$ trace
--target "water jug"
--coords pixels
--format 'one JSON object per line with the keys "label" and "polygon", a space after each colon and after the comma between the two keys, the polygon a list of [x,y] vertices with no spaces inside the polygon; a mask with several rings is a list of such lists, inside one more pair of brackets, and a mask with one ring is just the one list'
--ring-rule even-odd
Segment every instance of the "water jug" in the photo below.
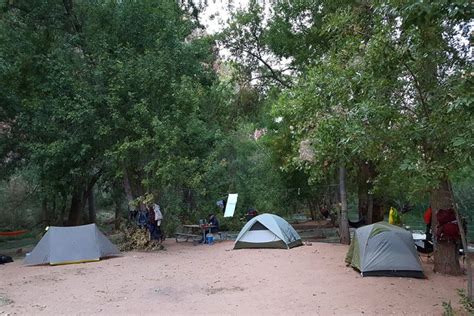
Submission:
{"label": "water jug", "polygon": [[211,243],[212,245],[214,241],[214,237],[212,233],[208,233],[207,235],[206,233],[206,240],[207,244],[211,245]]}

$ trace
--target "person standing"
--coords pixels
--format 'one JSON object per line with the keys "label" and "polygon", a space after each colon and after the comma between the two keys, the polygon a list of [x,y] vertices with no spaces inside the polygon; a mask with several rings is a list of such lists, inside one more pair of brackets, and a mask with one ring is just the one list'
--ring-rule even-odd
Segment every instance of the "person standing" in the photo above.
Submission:
{"label": "person standing", "polygon": [[164,239],[163,233],[161,230],[161,226],[163,218],[163,215],[160,208],[159,204],[155,203],[153,205],[154,217],[156,224],[156,231],[157,239],[160,239],[162,242]]}
{"label": "person standing", "polygon": [[426,209],[423,218],[424,216],[424,221],[426,225],[425,233],[426,235],[426,240],[428,241],[432,241],[432,234],[431,230],[432,218],[432,209],[430,204],[429,207]]}
{"label": "person standing", "polygon": [[159,239],[157,235],[157,222],[155,219],[155,214],[154,210],[152,206],[148,206],[147,209],[148,228],[149,230],[150,235],[150,239],[151,241]]}
{"label": "person standing", "polygon": [[138,207],[137,212],[137,226],[142,229],[146,228],[147,227],[148,219],[146,206],[144,204],[140,203],[137,207]]}

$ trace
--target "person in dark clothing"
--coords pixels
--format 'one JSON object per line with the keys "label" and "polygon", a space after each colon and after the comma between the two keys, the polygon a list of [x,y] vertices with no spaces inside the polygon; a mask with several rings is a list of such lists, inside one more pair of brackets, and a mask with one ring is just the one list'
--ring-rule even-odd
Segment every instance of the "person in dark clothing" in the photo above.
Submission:
{"label": "person in dark clothing", "polygon": [[213,233],[217,233],[219,230],[219,223],[216,216],[213,214],[209,214],[208,219],[208,224],[213,226],[215,227],[210,228],[210,232]]}
{"label": "person in dark clothing", "polygon": [[426,237],[423,241],[423,247],[416,245],[417,251],[421,253],[430,254],[433,252],[434,248],[433,249],[432,234],[431,226],[432,222],[432,209],[430,205],[426,210],[423,217],[424,217],[424,221],[426,225],[426,227],[425,231]]}
{"label": "person in dark clothing", "polygon": [[138,206],[136,219],[137,223],[137,226],[142,229],[147,228],[148,218],[148,216],[146,208],[142,205],[141,205],[139,206]]}
{"label": "person in dark clothing", "polygon": [[130,205],[129,208],[129,220],[133,222],[133,221],[137,221],[139,211],[137,210],[139,209],[134,208],[130,208]]}
{"label": "person in dark clothing", "polygon": [[155,219],[155,212],[153,208],[154,207],[149,207],[147,210],[148,227],[150,234],[150,240],[159,240],[159,234],[157,226],[157,222]]}
{"label": "person in dark clothing", "polygon": [[428,241],[432,241],[432,234],[431,230],[432,220],[432,209],[430,205],[426,210],[424,214],[424,221],[426,225],[426,231],[425,229],[426,239]]}
{"label": "person in dark clothing", "polygon": [[248,221],[254,217],[256,217],[258,214],[257,210],[255,208],[251,207],[250,207],[247,212],[246,216],[246,220]]}

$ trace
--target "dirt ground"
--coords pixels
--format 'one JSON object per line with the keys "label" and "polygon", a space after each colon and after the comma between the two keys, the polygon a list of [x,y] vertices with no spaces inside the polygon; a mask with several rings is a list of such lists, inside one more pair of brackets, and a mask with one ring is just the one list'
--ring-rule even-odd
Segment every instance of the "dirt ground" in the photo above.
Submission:
{"label": "dirt ground", "polygon": [[443,311],[442,303],[450,301],[454,307],[459,306],[456,288],[465,288],[466,278],[442,276],[432,273],[432,265],[424,260],[424,267],[428,279],[423,280],[406,278],[372,277],[362,278],[358,273],[343,263],[348,246],[315,242],[289,250],[265,249],[232,250],[233,241],[224,241],[211,245],[194,245],[190,243],[177,243],[173,240],[166,240],[165,245],[167,250],[153,253],[129,252],[120,257],[89,263],[59,266],[45,266],[23,267],[20,260],[0,267],[0,315],[53,315],[62,314],[85,315],[93,314],[120,315],[301,315],[441,315]]}

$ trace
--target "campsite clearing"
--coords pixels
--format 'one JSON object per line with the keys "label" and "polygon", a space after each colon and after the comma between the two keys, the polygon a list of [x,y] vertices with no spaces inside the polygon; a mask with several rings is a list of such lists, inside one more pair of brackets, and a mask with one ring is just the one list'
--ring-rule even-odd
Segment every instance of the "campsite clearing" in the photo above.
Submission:
{"label": "campsite clearing", "polygon": [[89,263],[59,266],[22,266],[21,260],[0,267],[0,291],[13,302],[0,308],[0,314],[16,313],[25,315],[50,314],[151,314],[182,315],[197,314],[300,315],[386,315],[391,314],[442,315],[442,301],[450,301],[454,307],[459,306],[456,289],[465,287],[465,277],[452,277],[433,274],[431,265],[424,263],[424,268],[428,279],[420,279],[389,277],[371,277],[363,278],[351,268],[345,266],[344,260],[348,247],[338,244],[316,243],[291,249],[251,249],[231,250],[234,242],[224,241],[211,246],[177,242],[173,239],[165,241],[166,251],[154,252],[129,252],[120,257]]}

